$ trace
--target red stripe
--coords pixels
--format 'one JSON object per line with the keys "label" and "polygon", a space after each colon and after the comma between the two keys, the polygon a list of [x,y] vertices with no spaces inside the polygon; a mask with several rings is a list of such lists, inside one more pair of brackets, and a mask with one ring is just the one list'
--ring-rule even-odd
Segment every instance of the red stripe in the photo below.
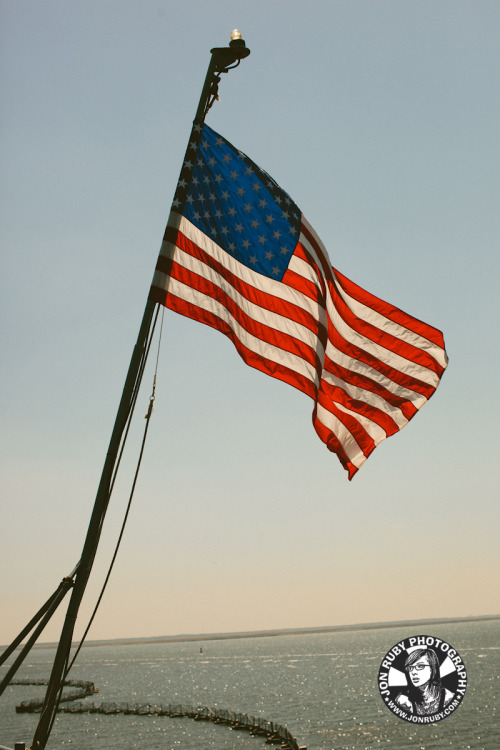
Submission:
{"label": "red stripe", "polygon": [[[315,367],[320,385],[289,367],[276,363],[246,347],[228,321],[180,297],[153,286],[149,298],[185,316],[210,326],[229,337],[240,355],[247,364],[304,392],[314,400],[313,423],[318,435],[331,451],[336,453],[351,479],[358,470],[349,459],[340,439],[317,418],[318,403],[343,424],[365,457],[369,457],[376,444],[355,414],[363,415],[381,427],[388,436],[398,431],[398,425],[389,414],[364,400],[350,397],[341,383],[358,387],[380,396],[391,407],[398,409],[409,420],[418,410],[410,399],[398,397],[367,374],[358,373],[331,360],[323,351],[328,337],[332,345],[360,366],[366,365],[396,384],[428,399],[436,391],[434,387],[402,372],[344,338],[329,319],[326,309],[326,294],[331,294],[333,304],[345,322],[355,331],[410,362],[422,365],[441,375],[444,369],[428,353],[389,334],[367,321],[358,318],[340,296],[338,289],[342,289],[364,305],[421,336],[444,349],[443,337],[439,331],[391,306],[362,289],[331,267],[314,233],[302,225],[302,231],[316,253],[317,258],[299,242],[294,253],[312,269],[312,279],[307,279],[288,268],[281,281],[291,289],[313,301],[318,306],[318,319],[300,306],[260,290],[241,280],[177,229],[168,226],[164,238],[206,266],[208,278],[175,263],[168,257],[160,256],[156,269],[219,302],[244,329],[262,341],[299,357]],[[318,339],[318,346],[309,346],[294,336],[257,321],[229,296],[230,287],[256,306],[277,314],[312,331]],[[329,373],[339,379],[341,384],[329,384],[324,378]],[[339,406],[352,410],[354,414],[344,412]]]}
{"label": "red stripe", "polygon": [[366,417],[383,429],[387,437],[399,431],[398,425],[387,413],[363,400],[353,398],[340,386],[336,384],[331,384],[323,378],[321,387],[325,394],[330,398],[332,402],[338,403],[348,409]]}
{"label": "red stripe", "polygon": [[315,406],[313,414],[313,425],[317,434],[322,441],[331,452],[336,454],[343,467],[349,472],[348,477],[351,480],[357,470],[357,469],[349,460],[338,438],[317,419],[316,414],[317,410]]}
{"label": "red stripe", "polygon": [[[285,272],[282,278],[282,282],[291,288],[297,291],[305,297],[309,298],[320,305],[324,308],[324,295],[321,294],[316,284],[290,269],[289,267]],[[294,254],[298,254],[296,250]]]}
{"label": "red stripe", "polygon": [[190,271],[174,262],[172,266],[170,276],[175,279],[209,297],[214,299],[230,312],[232,316],[244,329],[257,338],[267,343],[294,354],[310,364],[320,373],[322,366],[315,349],[289,334],[280,331],[257,321],[249,315],[218,285],[219,279],[211,281]]}
{"label": "red stripe", "polygon": [[[345,320],[353,329],[377,343],[409,360],[422,364],[437,373],[440,378],[444,370],[432,357],[425,352],[382,331],[371,324],[355,316],[340,297],[335,288],[335,280],[336,270],[331,267],[315,235],[302,223],[301,230],[315,250],[323,273],[328,282],[334,306],[342,317],[346,316]],[[318,269],[311,256],[301,245],[295,252],[299,256],[302,249],[304,259]],[[366,300],[372,299],[384,306],[384,314],[391,319],[389,314],[390,306],[366,292]],[[416,320],[395,308],[391,309],[400,313],[407,322]],[[429,330],[437,330],[422,323]],[[360,293],[365,291],[357,287]],[[360,353],[362,350],[356,347]],[[342,279],[347,279],[341,275]],[[433,393],[435,388],[431,388]]]}
{"label": "red stripe", "polygon": [[332,325],[329,330],[329,339],[336,348],[351,358],[368,365],[373,369],[379,372],[387,378],[395,383],[424,396],[428,399],[435,392],[435,387],[429,384],[407,375],[393,368],[371,354],[344,339]]}
{"label": "red stripe", "polygon": [[[303,246],[301,242],[298,242],[294,251],[294,255],[301,260],[307,263],[309,267],[314,269],[317,281],[316,283],[312,282],[297,274],[300,286],[300,291],[314,299],[321,300],[324,307],[326,296],[326,279],[328,276],[324,273],[324,269],[320,267],[314,258],[307,249]],[[295,273],[293,271],[289,273]]]}
{"label": "red stripe", "polygon": [[[376,357],[350,342],[341,335],[332,322],[328,317],[329,329],[329,339],[340,351],[357,360],[368,364],[398,384],[422,394],[429,398],[436,389],[432,386],[405,374],[387,365]],[[299,242],[294,254],[306,262],[315,269],[317,276],[321,278],[321,272],[327,268],[326,263],[322,250],[315,237],[303,224],[301,230],[315,249],[322,266],[321,271],[309,251]],[[341,299],[334,285],[334,269],[328,266],[329,286],[333,304],[340,314],[339,303],[341,303],[351,328],[355,329],[358,320]],[[414,414],[416,409],[411,402],[407,402],[408,408],[401,408],[406,418],[410,419]],[[298,277],[303,280],[299,290],[306,294],[309,287],[313,286],[311,281]],[[384,334],[387,338],[384,343],[399,344],[398,340],[388,334]],[[429,357],[427,362],[439,367],[433,358]],[[405,402],[400,399],[397,399],[399,409]],[[390,351],[396,351],[395,347],[387,346]],[[414,348],[408,345],[413,352],[420,352]],[[282,281],[289,280],[286,273]],[[406,350],[406,354],[410,353]]]}
{"label": "red stripe", "polygon": [[387,318],[412,331],[435,344],[444,350],[445,347],[443,335],[441,331],[405,313],[399,309],[379,298],[371,294],[350,280],[336,269],[333,269],[341,287],[353,298],[376,311]]}
{"label": "red stripe", "polygon": [[313,383],[306,377],[289,368],[261,356],[249,349],[242,343],[233,329],[220,317],[179,297],[153,286],[150,293],[150,299],[163,305],[182,315],[210,326],[230,338],[243,360],[249,365],[296,388],[312,398],[316,399],[316,389]]}
{"label": "red stripe", "polygon": [[397,396],[376,381],[367,376],[345,368],[333,361],[327,356],[325,356],[324,370],[333,374],[348,384],[361,388],[378,395],[386,401],[390,405],[400,410],[406,419],[411,419],[417,411],[417,408],[408,400]]}
{"label": "red stripe", "polygon": [[388,350],[410,361],[420,365],[434,372],[440,377],[445,369],[437,363],[435,359],[426,352],[386,332],[354,314],[332,284],[330,287],[331,295],[336,309],[338,313],[347,325],[359,334]]}
{"label": "red stripe", "polygon": [[[251,302],[260,307],[276,313],[296,322],[312,331],[313,333],[318,334],[318,320],[307,311],[299,306],[268,293],[262,291],[242,280],[233,274],[224,266],[207,253],[188,237],[178,230],[171,228],[167,228],[166,236],[168,241],[175,245],[184,252],[200,261],[213,270],[223,279],[224,279],[240,294]],[[170,273],[171,261],[169,257],[160,255],[155,269],[167,275]]]}
{"label": "red stripe", "polygon": [[335,403],[331,401],[323,389],[320,389],[318,393],[318,403],[331,413],[344,425],[354,438],[359,447],[362,451],[364,455],[369,455],[375,447],[375,443],[373,439],[358,420],[352,415],[346,413],[338,408]]}
{"label": "red stripe", "polygon": [[335,434],[321,422],[317,415],[317,406],[315,405],[313,412],[313,425],[317,434],[322,441],[331,452],[336,454],[343,467],[348,471],[348,477],[350,481],[359,469],[350,461],[350,460],[342,444]]}
{"label": "red stripe", "polygon": [[[329,261],[325,256],[322,248],[318,241],[317,237],[302,223],[301,226],[301,232],[308,240],[313,247],[320,265],[322,274],[327,281],[333,281],[334,277],[334,271]],[[312,259],[309,253],[303,250],[309,263]]]}

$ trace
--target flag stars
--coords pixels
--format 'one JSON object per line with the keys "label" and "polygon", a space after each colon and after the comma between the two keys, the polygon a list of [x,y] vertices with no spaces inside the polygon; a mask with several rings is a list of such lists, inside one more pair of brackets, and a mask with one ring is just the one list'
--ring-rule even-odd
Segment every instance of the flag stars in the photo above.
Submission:
{"label": "flag stars", "polygon": [[[196,225],[198,229],[226,250],[231,255],[257,272],[275,279],[281,279],[295,243],[300,217],[297,207],[265,172],[257,167],[243,154],[234,149],[221,137],[202,127],[198,150],[191,158],[186,159],[183,179],[179,181],[173,208],[177,212],[185,204],[185,216]],[[184,198],[187,192],[189,196],[184,204]]]}

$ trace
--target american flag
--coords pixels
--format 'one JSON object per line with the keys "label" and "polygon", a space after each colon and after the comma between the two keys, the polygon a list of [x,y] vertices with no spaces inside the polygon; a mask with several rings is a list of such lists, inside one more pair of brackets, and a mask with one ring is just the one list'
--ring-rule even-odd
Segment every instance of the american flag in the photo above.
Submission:
{"label": "american flag", "polygon": [[351,479],[381,440],[401,430],[433,394],[448,363],[442,333],[363,290],[332,267],[323,244],[292,199],[265,171],[205,124],[195,123],[174,199],[151,288],[150,299],[177,312],[211,326],[228,336],[246,363],[301,390],[314,400],[313,421],[316,432],[330,451],[336,453]]}

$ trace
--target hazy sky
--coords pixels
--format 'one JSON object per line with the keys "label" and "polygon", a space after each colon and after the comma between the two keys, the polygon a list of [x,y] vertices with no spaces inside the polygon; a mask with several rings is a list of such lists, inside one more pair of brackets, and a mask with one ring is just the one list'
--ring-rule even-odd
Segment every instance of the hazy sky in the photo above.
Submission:
{"label": "hazy sky", "polygon": [[[359,285],[444,331],[450,363],[436,395],[402,432],[381,444],[352,481],[315,434],[311,421],[312,402],[303,394],[244,365],[225,336],[171,312],[165,314],[155,410],[134,505],[116,567],[90,639],[292,627],[499,613],[498,531],[499,463],[497,378],[499,369],[500,107],[500,5],[494,1],[288,0],[135,0],[2,0],[0,7],[1,88],[2,424],[0,644],[15,636],[79,559],[111,430],[212,47],[227,45],[232,28],[240,27],[252,55],[222,79],[220,97],[206,121],[271,174],[294,199],[327,245],[332,263]],[[152,366],[145,377],[128,456],[109,514],[78,631],[82,631],[110,558],[127,498],[152,381]],[[61,622],[54,621],[41,640],[57,640]]]}

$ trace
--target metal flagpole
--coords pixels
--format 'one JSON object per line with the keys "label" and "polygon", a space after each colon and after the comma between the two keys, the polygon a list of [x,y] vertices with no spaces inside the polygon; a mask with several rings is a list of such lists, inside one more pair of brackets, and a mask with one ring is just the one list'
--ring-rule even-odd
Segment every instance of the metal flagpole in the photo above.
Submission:
{"label": "metal flagpole", "polygon": [[[77,567],[74,583],[39,722],[33,740],[31,750],[44,750],[48,741],[57,709],[60,693],[65,680],[75,623],[80,605],[93,564],[110,496],[111,483],[123,435],[132,407],[134,396],[147,355],[147,347],[156,303],[148,300],[131,360],[109,445],[82,554]],[[211,58],[195,118],[195,127],[203,122],[209,109],[217,97],[220,74],[238,65],[250,52],[239,32],[235,30],[231,35],[231,40],[228,47],[211,49]]]}

